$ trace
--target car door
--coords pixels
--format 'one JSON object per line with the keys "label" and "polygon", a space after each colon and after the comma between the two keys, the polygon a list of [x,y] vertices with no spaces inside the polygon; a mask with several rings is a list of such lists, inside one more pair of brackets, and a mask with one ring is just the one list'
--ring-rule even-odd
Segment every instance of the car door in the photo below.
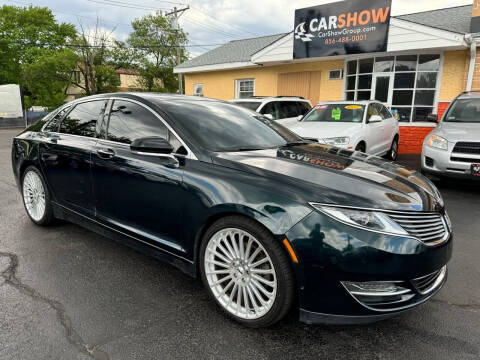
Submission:
{"label": "car door", "polygon": [[156,114],[140,103],[119,99],[113,101],[109,113],[103,138],[99,139],[92,154],[92,171],[97,219],[118,230],[129,234],[140,240],[169,251],[180,253],[184,252],[180,237],[182,225],[180,206],[182,195],[182,181],[183,169],[181,165],[172,165],[172,159],[148,154],[131,151],[130,146],[133,140],[145,137],[162,137],[171,143],[175,150],[181,145]]}
{"label": "car door", "polygon": [[380,110],[377,103],[370,103],[367,108],[366,121],[366,126],[367,150],[366,148],[367,153],[376,155],[383,151],[384,145],[384,132],[385,130],[384,125],[383,118],[380,113]]}
{"label": "car door", "polygon": [[385,127],[385,132],[384,130],[385,138],[385,146],[386,150],[384,151],[389,151],[391,147],[394,138],[397,133],[398,135],[398,123],[391,113],[384,105],[380,104],[379,103],[381,113],[384,119]]}
{"label": "car door", "polygon": [[96,125],[103,115],[107,102],[104,98],[92,101],[82,102],[61,111],[45,127],[43,135],[44,139],[39,146],[39,157],[47,182],[50,186],[56,202],[63,206],[89,216],[93,216],[94,210],[91,176],[91,154],[96,142]]}

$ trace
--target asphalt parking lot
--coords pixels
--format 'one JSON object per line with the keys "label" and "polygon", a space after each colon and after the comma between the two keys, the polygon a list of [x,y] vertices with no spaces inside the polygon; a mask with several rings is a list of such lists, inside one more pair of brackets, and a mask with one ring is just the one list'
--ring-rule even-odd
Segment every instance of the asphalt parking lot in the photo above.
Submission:
{"label": "asphalt parking lot", "polygon": [[[38,228],[27,217],[11,171],[10,154],[11,139],[18,130],[0,130],[0,359],[241,359],[285,359],[289,358],[368,359],[480,359],[480,186],[455,182],[439,184],[455,229],[455,249],[449,268],[449,279],[444,289],[426,304],[400,317],[372,325],[356,326],[309,326],[298,322],[295,310],[284,320],[272,328],[259,330],[246,329],[224,318],[209,299],[199,280],[192,279],[174,268],[73,224],[64,224],[48,228]],[[399,159],[411,166],[417,166],[417,159],[411,156]]]}

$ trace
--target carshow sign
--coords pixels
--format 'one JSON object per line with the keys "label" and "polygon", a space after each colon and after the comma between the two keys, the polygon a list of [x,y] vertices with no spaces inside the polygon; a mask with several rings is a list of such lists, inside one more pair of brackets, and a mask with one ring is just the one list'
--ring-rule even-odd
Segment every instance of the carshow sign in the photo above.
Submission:
{"label": "carshow sign", "polygon": [[295,10],[294,47],[294,59],[363,53],[380,52],[387,51],[388,36],[391,8],[391,0],[350,0]]}

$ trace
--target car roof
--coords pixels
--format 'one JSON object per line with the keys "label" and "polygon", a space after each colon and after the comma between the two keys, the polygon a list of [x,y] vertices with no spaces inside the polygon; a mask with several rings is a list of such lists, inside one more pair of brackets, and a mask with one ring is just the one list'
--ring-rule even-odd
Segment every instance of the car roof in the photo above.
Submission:
{"label": "car roof", "polygon": [[457,99],[465,99],[476,98],[480,98],[480,92],[474,91],[467,91],[469,92],[464,92],[457,96]]}
{"label": "car roof", "polygon": [[380,103],[379,101],[373,100],[365,100],[363,101],[330,101],[320,102],[316,104],[319,105],[338,104],[350,104],[367,105],[371,103]]}
{"label": "car roof", "polygon": [[273,101],[296,101],[309,102],[309,100],[301,97],[287,96],[280,96],[278,97],[251,97],[247,98],[235,99],[229,100],[232,102],[254,102]]}

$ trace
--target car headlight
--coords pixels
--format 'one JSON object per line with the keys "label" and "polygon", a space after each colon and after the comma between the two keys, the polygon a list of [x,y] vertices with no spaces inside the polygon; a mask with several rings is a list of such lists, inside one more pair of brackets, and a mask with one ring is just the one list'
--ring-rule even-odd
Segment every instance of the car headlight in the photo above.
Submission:
{"label": "car headlight", "polygon": [[427,140],[427,145],[431,147],[440,149],[445,150],[449,149],[448,148],[448,142],[446,139],[436,135],[430,135]]}
{"label": "car headlight", "polygon": [[384,213],[376,211],[366,210],[361,210],[328,206],[314,203],[309,204],[319,211],[345,224],[364,229],[388,234],[408,236],[409,233]]}
{"label": "car headlight", "polygon": [[330,145],[346,145],[350,143],[350,138],[348,137],[335,137],[333,138],[326,138],[322,139],[325,144]]}

